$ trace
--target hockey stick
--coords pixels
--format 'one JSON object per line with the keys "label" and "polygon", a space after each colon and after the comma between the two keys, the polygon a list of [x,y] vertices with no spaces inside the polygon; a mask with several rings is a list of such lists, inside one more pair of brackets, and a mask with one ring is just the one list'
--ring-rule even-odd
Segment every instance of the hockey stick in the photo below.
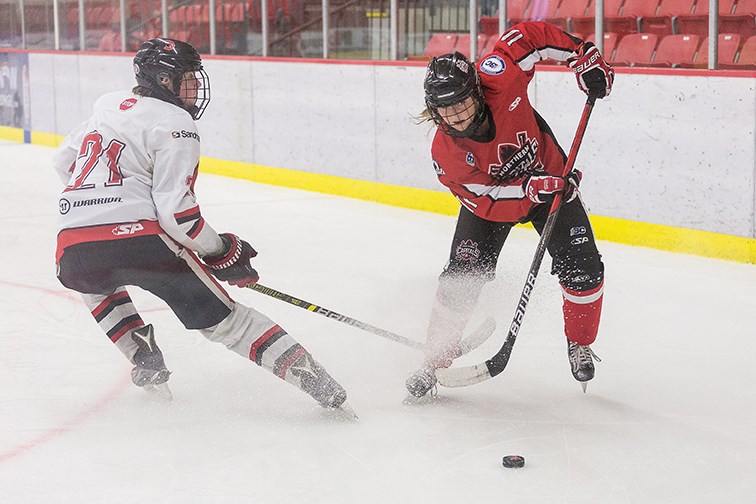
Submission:
{"label": "hockey stick", "polygon": [[[290,295],[256,283],[246,286],[250,289],[301,308],[380,336],[402,344],[406,346],[420,350],[424,350],[424,345],[421,343],[344,315],[315,304],[294,297]],[[495,322],[493,318],[489,317],[472,333],[461,342],[461,353],[465,354],[483,343],[495,331]]]}
{"label": "hockey stick", "polygon": [[[507,365],[535,284],[536,278],[559,212],[563,198],[563,193],[557,193],[554,198],[532,262],[506,339],[503,345],[495,355],[483,363],[467,367],[453,368],[440,368],[436,370],[436,376],[440,384],[447,387],[460,387],[475,384],[489,379],[501,373]],[[596,97],[590,96],[585,104],[562,175],[564,178],[572,169],[580,146],[595,102]]]}

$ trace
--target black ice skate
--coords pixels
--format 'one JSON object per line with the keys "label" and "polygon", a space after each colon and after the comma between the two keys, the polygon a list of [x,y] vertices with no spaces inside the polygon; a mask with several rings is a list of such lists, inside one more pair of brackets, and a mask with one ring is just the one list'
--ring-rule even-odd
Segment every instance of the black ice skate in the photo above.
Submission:
{"label": "black ice skate", "polygon": [[568,355],[571,367],[572,374],[577,381],[581,383],[583,391],[586,392],[587,386],[587,382],[593,379],[595,372],[593,358],[598,362],[602,361],[591,349],[589,345],[582,346],[568,340]]}
{"label": "black ice skate", "polygon": [[409,377],[407,379],[405,383],[407,389],[412,396],[420,398],[431,392],[431,396],[436,396],[436,387],[437,381],[434,369],[427,367],[423,367],[419,369]]}
{"label": "black ice skate", "polygon": [[306,352],[291,366],[289,370],[293,376],[299,378],[299,387],[305,392],[315,399],[322,407],[329,409],[335,409],[344,407],[345,411],[349,408],[345,403],[347,396],[345,389],[328,374],[323,367],[314,360],[310,354]]}
{"label": "black ice skate", "polygon": [[172,395],[168,387],[167,382],[171,373],[165,366],[163,355],[155,342],[153,326],[149,324],[141,328],[134,330],[131,335],[132,339],[137,345],[138,349],[133,358],[135,366],[132,370],[131,375],[134,384],[160,399],[171,400]]}

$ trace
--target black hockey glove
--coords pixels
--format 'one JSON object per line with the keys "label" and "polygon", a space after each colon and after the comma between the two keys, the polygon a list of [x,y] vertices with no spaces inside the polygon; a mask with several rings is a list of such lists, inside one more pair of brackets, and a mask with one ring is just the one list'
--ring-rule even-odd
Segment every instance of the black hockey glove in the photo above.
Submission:
{"label": "black hockey glove", "polygon": [[566,177],[567,185],[564,198],[565,203],[569,203],[577,197],[578,192],[577,190],[579,186],[582,179],[582,173],[579,169],[574,169],[568,173]]}
{"label": "black hockey glove", "polygon": [[577,79],[579,88],[590,97],[603,98],[607,96],[611,93],[614,77],[614,70],[603,58],[593,43],[589,42],[584,42],[576,52],[571,57],[567,59],[568,66],[574,71]]}
{"label": "black hockey glove", "polygon": [[244,287],[255,283],[259,280],[259,276],[255,269],[251,267],[250,259],[256,256],[257,252],[253,249],[249,243],[230,233],[223,233],[219,235],[224,245],[223,251],[219,254],[211,256],[205,256],[203,259],[204,263],[209,267],[212,274],[218,279],[239,287]]}

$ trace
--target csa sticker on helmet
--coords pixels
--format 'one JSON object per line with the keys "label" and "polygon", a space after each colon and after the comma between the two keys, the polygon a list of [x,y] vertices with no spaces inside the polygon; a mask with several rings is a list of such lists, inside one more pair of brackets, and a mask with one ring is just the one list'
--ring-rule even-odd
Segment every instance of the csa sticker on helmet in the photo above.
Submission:
{"label": "csa sticker on helmet", "polygon": [[481,71],[487,74],[492,75],[496,75],[500,74],[504,72],[506,67],[504,60],[500,57],[496,55],[491,55],[484,60],[480,65]]}

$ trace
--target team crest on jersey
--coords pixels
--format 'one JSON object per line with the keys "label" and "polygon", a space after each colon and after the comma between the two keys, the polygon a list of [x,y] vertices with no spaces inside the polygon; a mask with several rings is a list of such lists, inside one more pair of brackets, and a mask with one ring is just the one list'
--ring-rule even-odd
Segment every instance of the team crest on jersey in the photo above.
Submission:
{"label": "team crest on jersey", "polygon": [[437,162],[436,160],[433,160],[433,166],[437,176],[441,176],[446,174],[445,173],[444,171]]}
{"label": "team crest on jersey", "polygon": [[469,239],[468,240],[464,240],[458,244],[455,250],[455,259],[462,262],[467,262],[474,264],[478,262],[481,253],[477,243]]}
{"label": "team crest on jersey", "polygon": [[134,106],[137,102],[137,99],[133,98],[130,98],[125,100],[120,104],[119,108],[123,111],[128,110]]}
{"label": "team crest on jersey", "polygon": [[475,160],[473,155],[472,152],[468,152],[466,155],[466,163],[471,166],[475,166]]}
{"label": "team crest on jersey", "polygon": [[495,55],[491,55],[482,61],[480,65],[480,70],[485,73],[491,75],[499,75],[505,71],[506,67],[504,60],[499,56]]}
{"label": "team crest on jersey", "polygon": [[501,143],[498,147],[498,153],[500,164],[489,164],[489,174],[498,180],[503,181],[507,181],[516,179],[528,174],[544,170],[541,162],[538,158],[538,141],[535,139],[529,139],[526,131],[517,132],[517,144]]}

